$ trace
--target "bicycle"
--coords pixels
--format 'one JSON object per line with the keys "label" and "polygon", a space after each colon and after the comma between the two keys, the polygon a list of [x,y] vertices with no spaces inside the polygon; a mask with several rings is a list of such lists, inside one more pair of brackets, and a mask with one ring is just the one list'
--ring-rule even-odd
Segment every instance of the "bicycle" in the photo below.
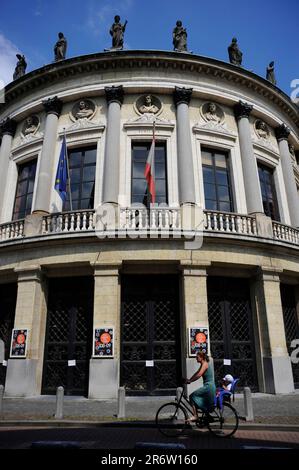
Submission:
{"label": "bicycle", "polygon": [[[198,419],[194,422],[198,428],[202,428],[207,427],[212,434],[218,437],[231,437],[237,431],[239,423],[239,418],[237,412],[230,402],[232,396],[234,396],[234,389],[238,380],[237,378],[234,382],[234,388],[232,386],[232,391],[222,390],[219,395],[215,399],[214,407],[209,411],[197,409],[197,413]],[[166,403],[159,408],[156,414],[156,426],[162,434],[168,437],[178,437],[183,434],[190,425],[188,422],[188,415],[193,415],[192,406],[187,396],[183,387],[180,397],[173,402]]]}

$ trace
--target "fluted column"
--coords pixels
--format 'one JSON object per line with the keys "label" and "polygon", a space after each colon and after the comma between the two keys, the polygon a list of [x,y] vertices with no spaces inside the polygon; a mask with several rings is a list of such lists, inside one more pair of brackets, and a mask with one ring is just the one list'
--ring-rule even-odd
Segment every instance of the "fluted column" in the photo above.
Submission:
{"label": "fluted column", "polygon": [[122,86],[114,86],[110,87],[106,87],[105,91],[108,108],[107,121],[107,126],[105,146],[104,168],[103,187],[103,203],[109,203],[118,204],[119,188],[119,172],[120,150],[120,128],[121,106],[123,102],[124,91]]}
{"label": "fluted column", "polygon": [[12,144],[16,129],[17,123],[13,120],[9,118],[1,122],[0,127],[0,132],[2,135],[2,141],[0,149],[0,214],[2,209],[3,203],[6,184],[9,160],[11,153]]}
{"label": "fluted column", "polygon": [[58,120],[62,110],[63,102],[56,97],[43,101],[44,108],[47,114],[44,137],[43,145],[41,154],[41,158],[38,177],[35,203],[33,213],[47,214],[50,213],[51,194],[53,190],[55,166],[55,153],[57,138],[57,134]]}
{"label": "fluted column", "polygon": [[248,214],[259,213],[264,213],[263,207],[256,159],[254,154],[249,121],[249,116],[253,108],[253,106],[245,102],[239,101],[234,108],[235,116],[237,120],[238,126],[241,155],[243,173]]}
{"label": "fluted column", "polygon": [[176,87],[173,95],[175,104],[177,109],[177,142],[178,164],[178,171],[179,193],[180,204],[195,204],[195,193],[194,174],[192,150],[189,114],[189,105],[192,93],[192,88],[182,88]]}
{"label": "fluted column", "polygon": [[299,215],[298,196],[294,172],[293,168],[292,159],[289,150],[288,139],[290,132],[289,128],[285,124],[281,124],[280,126],[275,129],[276,135],[278,142],[279,150],[281,158],[281,163],[288,204],[291,221],[291,224],[295,227],[299,227]]}

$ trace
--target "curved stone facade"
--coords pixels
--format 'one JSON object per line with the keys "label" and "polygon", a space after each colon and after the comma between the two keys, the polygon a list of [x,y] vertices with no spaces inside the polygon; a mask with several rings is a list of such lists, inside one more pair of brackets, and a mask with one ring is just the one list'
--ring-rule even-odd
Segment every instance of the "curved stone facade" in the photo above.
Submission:
{"label": "curved stone facade", "polygon": [[[118,386],[125,385],[131,394],[171,393],[179,384],[181,375],[189,375],[196,364],[189,350],[188,329],[209,328],[210,352],[214,360],[216,378],[226,371],[242,376],[240,381],[256,390],[278,393],[292,391],[298,380],[298,371],[290,360],[292,334],[298,325],[299,277],[298,253],[299,239],[299,170],[295,159],[299,148],[299,108],[278,88],[249,71],[220,61],[191,55],[156,51],[118,51],[68,59],[31,72],[6,87],[6,102],[0,106],[1,147],[0,153],[0,287],[5,294],[6,286],[17,286],[17,294],[10,294],[10,307],[3,306],[2,337],[5,342],[7,366],[1,366],[6,396],[25,396],[54,392],[56,386],[64,385],[68,393],[83,393],[92,398],[116,397]],[[143,166],[152,141],[154,121],[156,145],[156,187],[159,204],[140,206],[144,189]],[[62,140],[65,134],[69,156],[73,207],[64,204],[54,187]],[[106,358],[93,351],[95,329],[113,329],[113,354]],[[28,329],[27,357],[9,357],[11,326],[18,330]],[[82,298],[94,298],[92,311],[85,312],[74,287],[73,302],[62,293],[73,285],[80,290],[80,278],[82,282]],[[64,340],[50,333],[66,321],[67,308],[71,327]],[[175,302],[168,283],[178,286]],[[134,342],[129,328],[136,328]],[[68,366],[69,359],[77,361],[75,366]],[[86,336],[77,339],[85,327]]]}

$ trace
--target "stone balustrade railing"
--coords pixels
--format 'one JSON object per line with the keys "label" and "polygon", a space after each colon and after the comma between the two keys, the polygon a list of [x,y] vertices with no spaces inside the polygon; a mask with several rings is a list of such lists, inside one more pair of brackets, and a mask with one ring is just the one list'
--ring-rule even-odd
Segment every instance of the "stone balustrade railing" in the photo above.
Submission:
{"label": "stone balustrade railing", "polygon": [[0,242],[12,239],[22,238],[24,234],[24,219],[0,225]]}
{"label": "stone balustrade railing", "polygon": [[[148,210],[145,208],[121,208],[119,216],[119,232],[134,232],[138,233],[146,231],[152,231],[160,233],[164,233],[168,232],[174,236],[184,236],[184,231],[182,228],[182,216],[180,208],[161,208],[159,207]],[[243,215],[232,213],[224,213],[216,211],[206,211],[203,211],[203,221],[198,227],[205,232],[215,233],[233,236],[246,236],[257,237],[261,236],[265,238],[265,235],[259,233],[259,227],[255,216]],[[82,210],[69,212],[52,214],[42,217],[40,233],[41,236],[59,234],[93,232],[96,230],[95,221],[95,210]],[[299,230],[289,226],[273,221],[272,222],[272,232],[266,238],[272,239],[297,245],[299,245]],[[0,242],[4,242],[10,240],[15,240],[26,237],[25,219],[12,222],[0,225]]]}

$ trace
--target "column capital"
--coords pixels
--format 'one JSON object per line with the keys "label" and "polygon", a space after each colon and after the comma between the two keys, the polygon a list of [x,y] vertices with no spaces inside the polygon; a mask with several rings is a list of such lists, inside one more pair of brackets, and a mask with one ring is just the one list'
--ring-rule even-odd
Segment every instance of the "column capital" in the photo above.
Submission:
{"label": "column capital", "polygon": [[48,99],[43,101],[42,103],[47,114],[53,114],[59,117],[61,113],[62,109],[63,103],[56,95],[55,97],[49,98]]}
{"label": "column capital", "polygon": [[246,117],[244,118],[249,118],[249,116],[253,108],[253,105],[251,105],[248,103],[241,100],[234,106],[234,111],[236,119],[240,119]]}
{"label": "column capital", "polygon": [[175,106],[177,106],[182,103],[189,105],[191,98],[193,90],[193,88],[177,87],[175,87],[175,89],[173,93],[173,95]]}
{"label": "column capital", "polygon": [[43,272],[40,266],[38,265],[29,265],[31,266],[18,267],[14,268],[14,272],[17,274],[18,278],[18,282],[27,282],[32,281],[41,282],[43,278]]}
{"label": "column capital", "polygon": [[179,269],[180,269],[184,276],[206,277],[208,276],[207,271],[207,269],[211,266],[211,262],[207,261],[208,262],[193,262],[193,263],[188,260],[181,260],[180,263]]}
{"label": "column capital", "polygon": [[124,94],[124,90],[122,85],[118,86],[105,87],[105,92],[107,103],[108,105],[113,102],[117,102],[120,106],[123,104]]}
{"label": "column capital", "polygon": [[283,140],[288,140],[288,138],[290,134],[290,130],[283,122],[281,125],[275,128],[275,131],[276,137],[278,141]]}
{"label": "column capital", "polygon": [[280,276],[283,272],[282,268],[266,266],[260,266],[257,271],[258,276],[261,280],[265,281],[276,282],[280,282]]}
{"label": "column capital", "polygon": [[119,271],[122,267],[122,262],[120,261],[115,261],[117,262],[113,262],[109,263],[110,262],[104,263],[97,262],[95,263],[91,263],[91,266],[94,270],[94,276],[117,276],[119,275]]}
{"label": "column capital", "polygon": [[14,137],[16,131],[17,123],[16,121],[10,118],[7,118],[1,122],[0,125],[0,134],[5,135],[9,135],[13,137]]}

